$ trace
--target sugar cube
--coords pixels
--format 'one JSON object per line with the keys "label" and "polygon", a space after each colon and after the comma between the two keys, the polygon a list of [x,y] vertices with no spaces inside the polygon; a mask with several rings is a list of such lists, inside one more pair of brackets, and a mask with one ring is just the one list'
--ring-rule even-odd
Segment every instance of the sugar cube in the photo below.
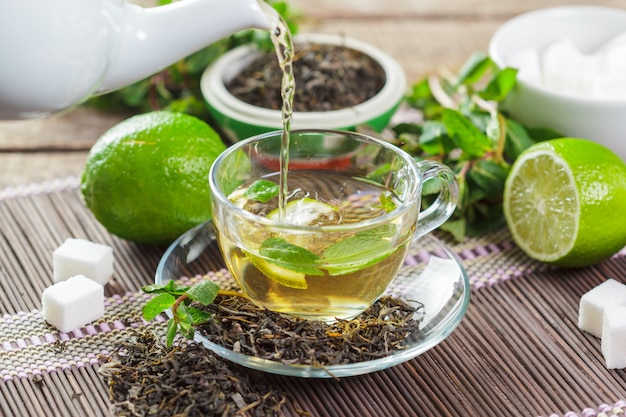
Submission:
{"label": "sugar cube", "polygon": [[606,362],[606,367],[610,369],[619,369],[626,368],[626,306],[619,306],[605,309],[603,320],[603,325],[601,345],[601,349]]}
{"label": "sugar cube", "polygon": [[573,43],[570,39],[565,39],[548,46],[543,55],[542,67],[543,79],[545,85],[556,91],[572,93],[573,92],[578,92],[580,88],[580,72],[583,65],[583,55]]}
{"label": "sugar cube", "polygon": [[608,75],[620,75],[626,73],[626,32],[623,33],[615,37],[600,49],[598,53],[604,57],[606,67],[605,70]]}
{"label": "sugar cube", "polygon": [[539,52],[535,49],[526,49],[512,55],[509,60],[508,65],[519,70],[518,71],[517,78],[538,85],[542,84],[542,79],[541,66]]}
{"label": "sugar cube", "polygon": [[96,243],[83,239],[69,238],[53,252],[53,268],[54,282],[59,282],[76,275],[83,275],[97,282],[102,285],[106,284],[113,274],[113,253],[112,248],[106,245]]}
{"label": "sugar cube", "polygon": [[104,315],[104,287],[100,284],[82,275],[78,275],[57,283],[45,289],[42,296],[42,315],[45,320],[62,332],[68,332],[81,327],[86,324],[90,323]]}
{"label": "sugar cube", "polygon": [[594,97],[611,100],[622,100],[626,99],[626,68],[623,74],[607,75],[597,79],[594,83]]}
{"label": "sugar cube", "polygon": [[623,284],[613,279],[609,279],[590,290],[581,297],[579,308],[579,315],[578,324],[579,328],[597,337],[602,337],[603,317],[605,309],[616,306],[626,306],[626,285]]}

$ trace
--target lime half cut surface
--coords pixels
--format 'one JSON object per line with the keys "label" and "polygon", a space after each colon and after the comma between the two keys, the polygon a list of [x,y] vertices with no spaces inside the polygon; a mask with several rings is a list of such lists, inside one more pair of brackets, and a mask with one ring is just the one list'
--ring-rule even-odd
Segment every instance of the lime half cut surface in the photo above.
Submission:
{"label": "lime half cut surface", "polygon": [[626,167],[621,159],[601,145],[582,139],[564,138],[536,144],[523,153],[514,164],[505,184],[504,199],[504,214],[515,243],[529,256],[540,261],[565,266],[583,266],[593,264],[609,257],[626,245]]}

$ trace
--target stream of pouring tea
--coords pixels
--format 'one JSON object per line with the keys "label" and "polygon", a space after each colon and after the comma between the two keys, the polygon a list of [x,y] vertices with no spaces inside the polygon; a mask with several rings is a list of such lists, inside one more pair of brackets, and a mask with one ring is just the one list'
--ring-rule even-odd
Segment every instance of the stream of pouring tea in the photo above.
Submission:
{"label": "stream of pouring tea", "polygon": [[283,73],[281,85],[282,109],[281,108],[282,127],[281,148],[279,162],[280,171],[279,180],[278,208],[279,220],[285,219],[285,208],[288,191],[287,178],[289,159],[290,132],[293,109],[293,103],[295,91],[295,80],[293,70],[293,44],[291,32],[283,18],[270,6],[263,2],[261,2],[264,11],[273,26],[270,31],[272,40],[278,60],[279,66]]}

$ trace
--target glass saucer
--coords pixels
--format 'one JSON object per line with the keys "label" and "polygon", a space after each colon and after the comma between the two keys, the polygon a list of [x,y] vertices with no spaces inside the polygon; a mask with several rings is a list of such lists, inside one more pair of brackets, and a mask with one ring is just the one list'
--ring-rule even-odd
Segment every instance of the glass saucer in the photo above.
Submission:
{"label": "glass saucer", "polygon": [[[405,262],[398,275],[387,289],[386,294],[412,302],[416,301],[424,305],[419,335],[408,335],[405,349],[395,351],[386,357],[355,363],[317,367],[306,365],[288,364],[246,355],[214,343],[197,331],[195,340],[221,357],[249,368],[276,374],[312,378],[324,378],[353,376],[385,369],[416,357],[443,341],[458,326],[465,314],[469,303],[470,288],[467,274],[461,262],[447,247],[433,236],[428,235],[413,241]],[[207,274],[223,266],[216,242],[212,222],[207,222],[188,231],[175,241],[166,251],[157,268],[155,282],[160,285],[170,280]],[[221,273],[217,275],[221,288],[238,288],[236,283],[228,273]]]}

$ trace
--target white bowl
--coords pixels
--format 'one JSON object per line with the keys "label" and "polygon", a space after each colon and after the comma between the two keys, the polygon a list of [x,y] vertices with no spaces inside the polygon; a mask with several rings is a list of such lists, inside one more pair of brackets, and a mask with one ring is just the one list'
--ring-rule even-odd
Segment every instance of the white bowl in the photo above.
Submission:
{"label": "white bowl", "polygon": [[[541,52],[551,45],[565,38],[570,39],[582,53],[591,53],[612,39],[626,31],[626,10],[622,9],[596,6],[566,6],[535,10],[518,16],[505,23],[494,33],[489,46],[490,57],[501,67],[506,67],[513,57],[521,51],[532,49]],[[552,91],[542,86],[533,84],[520,79],[516,87],[502,105],[513,118],[531,127],[547,127],[555,129],[564,135],[589,139],[605,145],[626,160],[626,97],[622,100],[579,97]]]}
{"label": "white bowl", "polygon": [[[376,130],[381,130],[388,124],[391,117],[404,98],[407,91],[407,82],[405,74],[400,64],[388,54],[366,43],[341,36],[325,34],[303,34],[295,36],[295,42],[310,42],[322,44],[342,45],[364,53],[379,63],[386,74],[386,81],[382,89],[373,98],[352,107],[338,110],[318,112],[294,112],[291,127],[295,129],[307,129],[314,128],[350,130],[365,123]],[[234,78],[243,68],[254,60],[258,53],[254,46],[246,45],[234,49],[225,54],[206,70],[201,80],[201,89],[210,111],[220,126],[224,131],[238,140],[282,128],[282,121],[280,111],[260,107],[249,104],[233,96],[224,84]]]}

